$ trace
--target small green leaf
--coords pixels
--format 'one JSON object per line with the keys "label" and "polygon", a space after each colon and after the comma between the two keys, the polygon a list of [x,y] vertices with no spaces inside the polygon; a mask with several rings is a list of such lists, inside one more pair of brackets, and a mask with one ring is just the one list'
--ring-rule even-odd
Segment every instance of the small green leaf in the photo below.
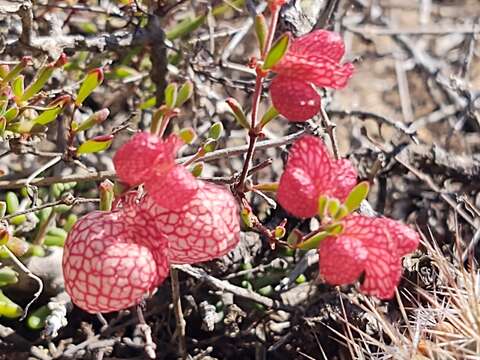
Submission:
{"label": "small green leaf", "polygon": [[77,150],[78,155],[90,153],[96,153],[105,150],[109,148],[111,144],[113,139],[113,135],[101,135],[103,136],[98,136],[92,139],[88,140],[81,144]]}
{"label": "small green leaf", "polygon": [[253,226],[252,217],[252,211],[248,207],[244,207],[241,209],[240,216],[244,224],[249,228],[250,228]]}
{"label": "small green leaf", "polygon": [[260,128],[262,128],[266,126],[269,122],[279,115],[279,113],[277,109],[275,107],[271,106],[263,116],[260,122]]}
{"label": "small green leaf", "polygon": [[19,98],[23,95],[24,89],[24,76],[22,75],[20,75],[16,77],[12,84],[12,91],[15,96],[15,97]]}
{"label": "small green leaf", "polygon": [[99,207],[101,211],[109,211],[112,209],[112,205],[114,198],[114,183],[107,179],[101,183],[99,187],[100,199],[100,207]]}
{"label": "small green leaf", "polygon": [[318,202],[318,215],[321,219],[322,218],[325,216],[325,210],[327,205],[328,199],[328,197],[324,195],[323,195],[319,197]]}
{"label": "small green leaf", "polygon": [[47,246],[56,246],[63,247],[68,234],[65,230],[61,228],[53,227],[48,230],[44,240],[44,244]]}
{"label": "small green leaf", "polygon": [[77,107],[81,105],[86,98],[99,86],[100,86],[103,81],[104,77],[103,70],[102,68],[97,68],[90,71],[84,79],[76,97],[75,104]]}
{"label": "small green leaf", "polygon": [[203,145],[203,147],[202,147],[205,153],[207,153],[215,151],[217,146],[217,141],[216,141],[213,139],[207,139],[207,140]]}
{"label": "small green leaf", "polygon": [[201,162],[197,163],[196,162],[192,169],[191,172],[194,177],[198,177],[201,176],[202,172],[203,172],[204,164]]}
{"label": "small green leaf", "polygon": [[80,124],[75,130],[76,134],[77,133],[88,130],[89,129],[96,125],[100,124],[106,120],[110,113],[109,109],[105,108],[96,112],[91,115]]}
{"label": "small green leaf", "polygon": [[260,53],[263,53],[264,49],[265,49],[266,39],[268,31],[268,27],[265,18],[262,14],[258,14],[255,18],[255,31],[259,45]]}
{"label": "small green leaf", "polygon": [[194,87],[192,82],[190,81],[186,81],[179,89],[176,102],[175,107],[179,108],[180,107],[187,101],[189,100],[193,93],[193,91]]}
{"label": "small green leaf", "polygon": [[274,235],[277,240],[278,240],[282,239],[285,235],[286,234],[286,230],[284,226],[276,226],[274,230]]}
{"label": "small green leaf", "polygon": [[183,140],[185,144],[190,144],[194,142],[196,138],[196,134],[194,130],[195,129],[188,127],[190,128],[184,128],[179,131],[179,137]]}
{"label": "small green leaf", "polygon": [[350,213],[348,208],[344,205],[341,205],[339,209],[335,215],[332,217],[336,220],[340,220],[347,216]]}
{"label": "small green leaf", "polygon": [[329,216],[332,217],[334,217],[337,213],[339,211],[340,207],[341,204],[339,200],[335,198],[331,198],[333,199],[328,199],[326,206],[327,211]]}
{"label": "small green leaf", "polygon": [[186,19],[182,21],[166,32],[166,38],[171,41],[189,34],[194,31],[198,28],[204,23],[207,18],[206,14],[196,17],[192,19]]}
{"label": "small green leaf", "polygon": [[72,214],[69,214],[63,227],[64,230],[68,232],[71,230],[77,221],[78,220],[78,216],[74,214],[70,213]]}
{"label": "small green leaf", "polygon": [[34,96],[38,94],[51,77],[53,73],[56,68],[53,64],[48,64],[39,70],[36,78],[25,90],[20,98],[20,101],[23,102],[27,101]]}
{"label": "small green leaf", "polygon": [[23,312],[22,308],[11,300],[0,290],[0,315],[9,318],[16,318],[20,317],[23,313]]}
{"label": "small green leaf", "polygon": [[69,95],[65,95],[59,97],[48,104],[48,109],[41,114],[37,117],[33,119],[33,123],[41,125],[46,125],[55,120],[67,104],[71,102],[71,98]]}
{"label": "small green leaf", "polygon": [[210,127],[209,132],[209,138],[211,138],[215,140],[218,140],[221,136],[223,132],[223,126],[222,122],[216,122]]}
{"label": "small green leaf", "polygon": [[151,97],[147,99],[147,100],[140,104],[140,108],[141,110],[145,110],[154,107],[156,104],[156,99],[155,97]]}
{"label": "small green leaf", "polygon": [[298,276],[295,281],[296,284],[301,284],[306,282],[307,280],[307,279],[304,274],[302,274]]}
{"label": "small green leaf", "polygon": [[344,227],[342,223],[334,223],[325,228],[325,230],[328,234],[333,236],[341,234],[343,231]]}
{"label": "small green leaf", "polygon": [[283,57],[285,54],[287,52],[290,40],[290,34],[286,33],[281,36],[272,46],[272,47],[266,56],[263,66],[263,70],[268,70],[275,66]]}
{"label": "small green leaf", "polygon": [[362,201],[366,199],[368,195],[369,189],[369,184],[367,181],[363,181],[355,186],[351,191],[348,196],[344,203],[344,204],[350,212],[352,212],[359,208]]}
{"label": "small green leaf", "polygon": [[267,285],[259,289],[258,290],[257,292],[261,295],[266,296],[271,296],[273,293],[273,289],[272,285]]}
{"label": "small green leaf", "polygon": [[19,109],[18,108],[15,104],[7,110],[4,116],[5,116],[6,123],[7,122],[9,122],[16,118],[19,113]]}
{"label": "small green leaf", "polygon": [[317,233],[306,239],[300,243],[295,246],[298,248],[304,250],[317,249],[320,243],[320,242],[327,238],[327,237],[332,235],[329,232],[325,231],[321,231]]}
{"label": "small green leaf", "polygon": [[165,99],[165,103],[168,108],[173,109],[175,106],[177,98],[177,84],[173,83],[170,83],[166,88],[164,94]]}
{"label": "small green leaf", "polygon": [[10,71],[10,69],[8,65],[6,64],[0,64],[0,79],[4,79]]}
{"label": "small green leaf", "polygon": [[9,214],[13,214],[18,211],[19,205],[19,199],[16,193],[11,191],[8,191],[6,195],[6,199],[7,213]]}
{"label": "small green leaf", "polygon": [[230,98],[226,100],[227,105],[228,104],[232,111],[235,118],[240,125],[246,129],[250,129],[250,125],[247,119],[242,107],[238,102],[238,101],[233,98]]}
{"label": "small green leaf", "polygon": [[18,282],[18,273],[10,267],[9,266],[5,266],[0,269],[0,283],[6,285],[10,284],[14,284]]}
{"label": "small green leaf", "polygon": [[5,83],[11,81],[15,78],[25,69],[29,62],[31,62],[31,57],[29,56],[24,56],[21,60],[13,69],[3,76],[1,77],[3,78],[2,83]]}
{"label": "small green leaf", "polygon": [[44,305],[34,311],[28,316],[27,321],[27,325],[30,329],[35,330],[39,330],[44,328],[45,326],[46,318],[51,314],[51,310],[49,309],[47,305]]}
{"label": "small green leaf", "polygon": [[116,78],[123,79],[136,76],[139,75],[138,71],[133,68],[124,65],[120,65],[116,67],[115,68],[113,72],[113,73]]}
{"label": "small green leaf", "polygon": [[58,106],[57,107],[47,110],[43,112],[38,117],[33,120],[36,124],[45,125],[46,125],[55,120],[58,116],[62,110],[62,107]]}

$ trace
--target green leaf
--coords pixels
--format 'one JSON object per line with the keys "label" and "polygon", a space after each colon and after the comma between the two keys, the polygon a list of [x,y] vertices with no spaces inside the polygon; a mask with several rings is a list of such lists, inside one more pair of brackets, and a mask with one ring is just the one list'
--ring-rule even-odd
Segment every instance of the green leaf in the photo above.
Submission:
{"label": "green leaf", "polygon": [[336,215],[340,208],[341,204],[339,200],[335,198],[331,198],[333,199],[328,199],[326,206],[327,211],[329,216],[332,217],[333,217]]}
{"label": "green leaf", "polygon": [[92,139],[88,140],[81,144],[77,150],[78,155],[90,153],[96,153],[108,149],[112,143],[113,137],[112,135],[104,135],[102,136],[98,136]]}
{"label": "green leaf", "polygon": [[320,218],[323,218],[325,215],[325,211],[328,200],[328,197],[324,195],[323,195],[319,197],[318,202],[318,211],[317,213]]}
{"label": "green leaf", "polygon": [[7,206],[6,202],[2,201],[0,201],[0,217],[4,217],[6,213],[7,207]]}
{"label": "green leaf", "polygon": [[340,220],[345,217],[350,213],[349,209],[344,205],[341,205],[339,209],[336,214],[335,214],[333,218],[336,220]]}
{"label": "green leaf", "polygon": [[23,313],[23,312],[22,308],[11,300],[0,290],[0,315],[9,318],[16,318],[20,317]]}
{"label": "green leaf", "polygon": [[2,75],[3,78],[2,83],[5,83],[11,81],[19,75],[26,67],[31,60],[31,57],[27,56],[24,56],[21,60],[13,69],[3,76]]}
{"label": "green leaf", "polygon": [[33,120],[36,124],[45,125],[46,125],[55,120],[58,116],[62,110],[62,107],[58,106],[57,107],[45,111],[36,118]]}
{"label": "green leaf", "polygon": [[203,149],[205,153],[214,152],[217,146],[217,141],[216,141],[213,139],[207,139],[207,140],[203,145]]}
{"label": "green leaf", "polygon": [[81,105],[86,98],[103,82],[104,76],[102,68],[97,68],[90,71],[84,79],[76,97],[75,104],[77,107]]}
{"label": "green leaf", "polygon": [[262,128],[266,126],[269,122],[279,115],[279,113],[277,109],[275,107],[271,106],[265,113],[262,118],[260,122],[260,128]]}
{"label": "green leaf", "polygon": [[366,199],[368,195],[369,189],[369,184],[367,181],[363,181],[355,186],[351,191],[348,196],[344,203],[344,204],[350,212],[352,212],[359,208],[362,201]]}
{"label": "green leaf", "polygon": [[19,98],[23,95],[24,89],[24,76],[22,75],[20,75],[16,77],[12,84],[12,91],[15,96],[15,97]]}
{"label": "green leaf", "polygon": [[194,31],[202,25],[205,21],[207,17],[206,15],[201,15],[191,19],[186,19],[182,21],[166,32],[166,38],[171,41],[184,36]]}
{"label": "green leaf", "polygon": [[13,214],[18,210],[19,206],[19,199],[16,193],[11,191],[8,191],[6,195],[6,201],[7,213],[9,214]]}
{"label": "green leaf", "polygon": [[88,130],[89,129],[96,125],[100,124],[106,120],[110,113],[109,109],[105,108],[96,112],[91,115],[80,124],[75,130],[76,134],[77,133]]}
{"label": "green leaf", "polygon": [[19,112],[19,110],[17,106],[16,105],[12,105],[12,107],[11,107],[7,110],[5,114],[5,118],[6,122],[9,122],[16,118]]}
{"label": "green leaf", "polygon": [[69,214],[63,227],[64,230],[68,232],[71,230],[77,221],[78,220],[78,216],[74,214],[70,213],[72,214]]}
{"label": "green leaf", "polygon": [[183,141],[186,144],[190,144],[194,142],[196,138],[196,134],[194,130],[195,129],[188,127],[190,128],[184,128],[179,131],[179,136]]}
{"label": "green leaf", "polygon": [[317,233],[306,239],[302,242],[296,245],[297,248],[304,250],[317,249],[320,243],[320,242],[327,238],[327,237],[332,235],[326,231],[321,231]]}
{"label": "green leaf", "polygon": [[222,15],[227,12],[227,11],[232,9],[237,10],[242,8],[245,3],[245,0],[234,0],[232,1],[226,1],[223,3],[214,7],[212,10],[212,15],[216,17]]}
{"label": "green leaf", "polygon": [[176,102],[175,107],[181,107],[185,102],[189,100],[193,93],[193,91],[194,87],[192,82],[190,81],[186,81],[179,89]]}
{"label": "green leaf", "polygon": [[18,273],[10,267],[9,266],[5,266],[0,269],[0,283],[6,285],[10,284],[14,284],[18,282]]}
{"label": "green leaf", "polygon": [[276,226],[274,230],[274,235],[277,240],[278,240],[282,239],[285,235],[286,234],[286,230],[284,226]]}
{"label": "green leaf", "polygon": [[258,14],[255,18],[255,31],[259,45],[260,53],[263,53],[264,49],[265,49],[266,39],[268,31],[268,27],[265,18],[262,14]]}
{"label": "green leaf", "polygon": [[55,120],[61,112],[65,106],[67,104],[71,102],[71,97],[68,95],[64,95],[54,100],[48,104],[48,109],[43,112],[40,115],[33,119],[33,123],[41,125],[46,125]]}
{"label": "green leaf", "polygon": [[195,163],[192,169],[191,172],[194,177],[198,177],[202,174],[204,166],[203,162]]}
{"label": "green leaf", "polygon": [[164,94],[165,99],[165,103],[168,108],[173,109],[175,106],[177,98],[177,85],[174,83],[170,83],[166,88]]}
{"label": "green leaf", "polygon": [[26,88],[21,97],[20,100],[22,102],[28,101],[29,99],[38,94],[51,77],[55,69],[54,64],[49,64],[40,69],[35,80]]}
{"label": "green leaf", "polygon": [[101,183],[99,187],[100,199],[100,204],[99,209],[102,211],[109,211],[112,209],[112,205],[114,198],[114,183],[107,179]]}
{"label": "green leaf", "polygon": [[5,117],[1,116],[0,119],[0,138],[3,138],[7,124],[7,119],[6,121]]}
{"label": "green leaf", "polygon": [[266,70],[270,69],[273,67],[282,59],[286,52],[287,52],[290,40],[290,34],[286,33],[281,36],[274,44],[266,56],[263,66],[263,69]]}
{"label": "green leaf", "polygon": [[145,110],[155,106],[156,104],[156,99],[155,97],[151,97],[147,99],[147,100],[140,104],[140,108],[141,110]]}
{"label": "green leaf", "polygon": [[233,98],[228,98],[230,99],[226,99],[226,103],[228,104],[232,111],[235,118],[240,125],[246,129],[250,129],[250,125],[247,119],[242,107],[238,102],[238,101]]}
{"label": "green leaf", "polygon": [[223,132],[223,126],[222,122],[216,122],[210,127],[209,132],[209,138],[211,138],[215,140],[218,140],[221,136]]}
{"label": "green leaf", "polygon": [[343,231],[344,227],[342,223],[334,223],[325,228],[325,231],[329,233],[329,234],[333,236],[341,234]]}
{"label": "green leaf", "polygon": [[68,234],[65,230],[61,228],[53,227],[48,230],[44,240],[44,244],[47,246],[56,246],[63,247]]}
{"label": "green leaf", "polygon": [[113,72],[113,73],[116,78],[123,79],[136,76],[139,75],[139,72],[133,68],[124,65],[120,65],[116,67],[115,68]]}
{"label": "green leaf", "polygon": [[45,326],[46,318],[51,314],[51,310],[49,309],[47,305],[44,305],[34,311],[28,316],[27,321],[27,325],[30,329],[35,330],[39,330],[44,328]]}

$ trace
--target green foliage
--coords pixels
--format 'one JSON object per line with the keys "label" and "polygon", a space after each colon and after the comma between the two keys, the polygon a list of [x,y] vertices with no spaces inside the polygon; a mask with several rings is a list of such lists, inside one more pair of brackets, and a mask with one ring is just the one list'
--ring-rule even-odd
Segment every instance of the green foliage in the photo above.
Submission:
{"label": "green foliage", "polygon": [[272,46],[270,50],[266,56],[263,66],[263,70],[268,70],[275,66],[282,59],[286,52],[287,52],[290,40],[290,36],[288,33],[281,36]]}

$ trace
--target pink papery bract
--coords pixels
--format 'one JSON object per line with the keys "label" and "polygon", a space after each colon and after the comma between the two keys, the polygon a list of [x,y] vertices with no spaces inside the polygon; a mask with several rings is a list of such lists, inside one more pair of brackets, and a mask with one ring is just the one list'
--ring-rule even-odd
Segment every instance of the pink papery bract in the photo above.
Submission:
{"label": "pink papery bract", "polygon": [[164,141],[153,135],[147,132],[142,132],[135,135],[130,141],[125,144],[118,150],[113,159],[116,171],[120,180],[132,186],[134,186],[144,183],[147,190],[160,206],[170,210],[178,209],[187,203],[193,196],[198,188],[198,182],[185,167],[175,164],[175,154],[183,142],[173,134]]}
{"label": "pink papery bract", "polygon": [[329,283],[335,285],[342,285],[354,282],[362,272],[365,272],[365,279],[360,289],[367,294],[376,296],[381,299],[389,299],[393,296],[401,275],[401,256],[411,252],[417,248],[419,241],[419,234],[409,227],[399,222],[385,218],[376,218],[357,215],[350,215],[342,221],[344,225],[344,231],[340,235],[328,238],[321,242],[319,249],[320,265],[320,275]]}
{"label": "pink papery bract", "polygon": [[318,113],[321,105],[321,97],[312,85],[319,87],[329,87],[339,89],[345,87],[354,70],[352,63],[341,64],[340,61],[345,51],[344,43],[339,34],[324,30],[318,30],[292,41],[286,54],[273,70],[277,75],[272,81],[270,89],[273,104],[278,111],[290,121],[306,121]]}
{"label": "pink papery bract", "polygon": [[356,171],[348,160],[343,159],[339,160],[332,159],[322,140],[313,136],[307,135],[295,142],[291,149],[285,170],[281,177],[277,194],[277,200],[287,211],[296,216],[303,218],[312,217],[317,214],[318,200],[321,195],[325,195],[337,198],[341,201],[345,200],[352,188],[356,185],[357,177]]}
{"label": "pink papery bract", "polygon": [[122,210],[111,212],[103,212],[95,211],[81,218],[71,230],[65,244],[63,259],[63,270],[65,282],[65,289],[75,304],[86,311],[92,313],[117,311],[138,304],[145,296],[165,279],[168,274],[167,257],[165,253],[167,244],[159,242],[153,248],[146,240],[156,235],[149,226],[144,226],[151,220],[136,217],[134,222],[127,220],[131,217]]}
{"label": "pink papery bract", "polygon": [[240,231],[237,203],[230,192],[226,188],[206,182],[200,182],[198,190],[193,198],[183,207],[176,210],[168,210],[156,205],[148,195],[141,202],[140,207],[155,215],[155,223],[157,235],[164,239],[168,239],[168,255],[170,263],[183,264],[196,263],[211,260],[223,256],[233,249],[239,243]]}

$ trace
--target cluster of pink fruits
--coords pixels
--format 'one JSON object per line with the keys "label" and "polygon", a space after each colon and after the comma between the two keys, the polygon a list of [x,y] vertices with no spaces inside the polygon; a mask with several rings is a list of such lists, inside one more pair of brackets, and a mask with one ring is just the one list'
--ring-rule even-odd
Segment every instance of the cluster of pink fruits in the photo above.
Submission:
{"label": "cluster of pink fruits", "polygon": [[[228,189],[196,179],[184,166],[175,164],[175,155],[182,142],[173,134],[165,140],[144,131],[137,134],[115,154],[114,163],[119,179],[133,188],[143,184],[144,191],[130,191],[117,200],[111,212],[93,212],[80,219],[70,233],[66,243],[63,262],[66,289],[75,304],[91,313],[116,311],[137,304],[167,277],[170,264],[197,263],[219,257],[232,250],[238,244],[240,228],[237,203]],[[340,225],[319,243],[320,273],[327,282],[337,285],[353,283],[365,272],[365,278],[361,286],[363,292],[386,299],[392,297],[401,276],[401,257],[415,250],[419,242],[418,232],[405,225],[387,218],[374,218],[346,212],[335,220],[328,217],[321,218],[322,225],[327,227],[334,220]],[[345,51],[344,44],[339,35],[328,31],[319,30],[292,41],[286,54],[272,70],[277,74],[270,86],[272,102],[278,112],[291,121],[306,121],[319,113],[321,97],[315,87],[343,88],[353,73],[353,64],[340,64]],[[304,136],[293,145],[286,168],[280,180],[277,196],[278,203],[294,216],[306,218],[318,215],[319,199],[328,197],[342,204],[357,185],[357,172],[348,160],[332,158],[321,140],[312,136]],[[277,7],[285,1],[274,2]]]}

